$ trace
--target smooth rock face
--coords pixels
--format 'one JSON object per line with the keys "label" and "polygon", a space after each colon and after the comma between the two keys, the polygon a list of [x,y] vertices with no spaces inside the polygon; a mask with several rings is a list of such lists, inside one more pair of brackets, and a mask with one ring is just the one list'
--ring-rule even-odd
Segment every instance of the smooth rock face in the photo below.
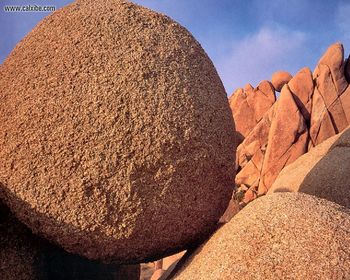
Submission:
{"label": "smooth rock face", "polygon": [[314,89],[314,85],[312,73],[309,68],[305,67],[300,70],[289,82],[288,87],[293,96],[294,100],[303,116],[308,126],[310,121],[312,108],[312,98]]}
{"label": "smooth rock face", "polygon": [[202,246],[193,254],[173,279],[209,280],[224,279],[326,279],[350,279],[350,213],[348,209],[331,202],[301,193],[280,193],[269,196],[265,196],[255,200],[238,213],[231,221],[220,229]]}
{"label": "smooth rock face", "polygon": [[290,165],[284,168],[267,194],[278,192],[302,192],[330,200],[346,207],[350,208],[350,180],[349,176],[350,172],[350,129],[346,129],[343,133],[337,135],[330,138],[316,147],[306,154],[302,156]]}
{"label": "smooth rock face", "polygon": [[280,92],[285,84],[286,84],[292,79],[292,75],[289,73],[285,71],[277,71],[272,75],[271,82],[273,86],[276,91]]}
{"label": "smooth rock face", "polygon": [[233,93],[229,99],[230,107],[232,111],[236,129],[236,133],[238,134],[239,142],[240,143],[248,136],[253,129],[262,119],[265,114],[271,107],[275,103],[276,99],[275,92],[270,82],[266,81],[263,81],[254,89],[250,84],[246,85],[244,89],[240,88]]}
{"label": "smooth rock face", "polygon": [[18,218],[35,232],[63,246],[66,250],[89,258],[120,263],[135,263],[154,260],[181,250],[209,235],[226,208],[231,196],[235,173],[234,168],[235,141],[233,120],[223,85],[212,63],[199,44],[185,29],[167,17],[125,1],[116,0],[100,1],[85,0],[75,2],[47,17],[18,45],[0,68],[0,147],[0,170],[1,196]]}
{"label": "smooth rock face", "polygon": [[342,44],[336,43],[328,48],[326,52],[320,60],[313,74],[313,77],[315,81],[315,88],[312,100],[312,109],[310,129],[310,140],[309,149],[321,143],[330,137],[344,130],[350,123],[350,96],[349,98],[350,90],[344,74],[345,69],[344,56],[344,50]]}
{"label": "smooth rock face", "polygon": [[139,265],[125,266],[108,265],[93,261],[88,260],[78,256],[70,254],[40,238],[35,236],[9,212],[7,207],[0,205],[0,280],[7,280],[72,280],[80,279],[89,280],[126,280],[138,280],[140,275],[140,270]]}
{"label": "smooth rock face", "polygon": [[275,115],[272,121],[270,131],[269,129],[268,144],[263,163],[259,185],[258,194],[265,194],[271,186],[281,170],[286,166],[294,161],[307,151],[308,131],[305,120],[296,103],[291,92],[290,91],[288,85],[285,85],[282,90],[278,103]]}

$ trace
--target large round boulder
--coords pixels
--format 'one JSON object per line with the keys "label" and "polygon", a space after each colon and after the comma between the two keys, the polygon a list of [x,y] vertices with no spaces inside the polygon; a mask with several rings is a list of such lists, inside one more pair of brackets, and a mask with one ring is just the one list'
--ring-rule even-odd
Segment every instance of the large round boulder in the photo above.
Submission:
{"label": "large round boulder", "polygon": [[200,45],[187,30],[167,17],[126,1],[116,0],[81,0],[69,5],[46,18],[19,43],[0,68],[0,168],[1,196],[17,216],[35,232],[63,246],[66,250],[91,258],[120,263],[150,261],[181,250],[210,234],[230,200],[234,178],[234,126],[224,87],[211,61]]}
{"label": "large round boulder", "polygon": [[9,209],[0,203],[0,280],[62,280],[60,279],[70,280],[82,279],[87,280],[140,280],[140,265],[119,266],[92,261],[66,252],[60,248],[32,234],[30,230],[22,224],[10,213]]}
{"label": "large round boulder", "polygon": [[264,196],[252,202],[242,210],[228,223],[220,229],[201,247],[189,258],[173,279],[209,280],[228,279],[326,279],[350,279],[350,210],[332,202],[301,193],[277,193],[270,196]]}

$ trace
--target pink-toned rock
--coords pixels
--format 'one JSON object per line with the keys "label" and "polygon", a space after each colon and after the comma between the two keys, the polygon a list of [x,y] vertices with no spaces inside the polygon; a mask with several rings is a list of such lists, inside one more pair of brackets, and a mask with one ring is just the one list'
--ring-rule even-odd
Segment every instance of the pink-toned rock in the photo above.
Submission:
{"label": "pink-toned rock", "polygon": [[239,144],[242,141],[255,125],[256,123],[255,121],[253,109],[248,104],[245,91],[239,87],[233,94],[229,99],[230,106],[233,116],[235,124],[236,132],[236,138]]}
{"label": "pink-toned rock", "polygon": [[161,259],[159,260],[154,262],[154,269],[156,270],[164,268],[163,267],[163,259]]}
{"label": "pink-toned rock", "polygon": [[183,252],[178,253],[174,255],[167,257],[163,259],[163,270],[168,270],[170,266],[171,266],[176,262],[178,261],[183,257],[186,252],[187,251],[183,251]]}
{"label": "pink-toned rock", "polygon": [[236,157],[236,168],[239,170],[243,168],[253,157],[260,149],[260,152],[264,154],[267,146],[268,135],[272,120],[275,113],[276,105],[279,102],[276,102],[266,113],[262,119],[254,128],[245,139],[237,148]]}
{"label": "pink-toned rock", "polygon": [[350,127],[340,134],[333,136],[317,146],[310,151],[282,170],[275,182],[267,194],[277,192],[301,192],[309,194],[335,202],[348,208],[350,208],[350,155]]}
{"label": "pink-toned rock", "polygon": [[268,143],[268,136],[272,121],[274,117],[278,102],[278,100],[266,113],[263,118],[256,126],[253,130],[242,143],[238,146],[236,156],[236,161],[237,173],[235,181],[236,185],[240,185],[243,184],[248,186],[250,190],[244,197],[243,201],[246,203],[250,201],[255,198],[254,194],[257,193],[258,188],[264,159],[266,150]]}
{"label": "pink-toned rock", "polygon": [[150,280],[157,280],[161,278],[161,277],[165,272],[165,270],[161,269],[159,269],[155,271],[152,276]]}
{"label": "pink-toned rock", "polygon": [[280,92],[285,84],[286,84],[292,79],[292,75],[289,73],[285,71],[278,71],[274,73],[271,78],[271,82],[273,86],[276,91]]}
{"label": "pink-toned rock", "polygon": [[300,156],[306,152],[307,148],[308,132],[305,120],[298,107],[288,86],[286,84],[282,90],[274,118],[271,125],[268,138],[268,144],[264,160],[259,186],[258,194],[262,194],[266,193],[282,169],[287,165],[294,161]]}
{"label": "pink-toned rock", "polygon": [[245,204],[249,204],[248,203],[254,200],[258,197],[258,193],[256,189],[256,186],[252,186],[245,194],[243,199],[243,203]]}
{"label": "pink-toned rock", "polygon": [[311,117],[312,101],[312,97],[314,89],[314,85],[313,78],[311,70],[307,67],[302,69],[289,81],[288,86],[293,96],[294,100],[303,116],[307,123],[309,122]]}
{"label": "pink-toned rock", "polygon": [[239,211],[240,209],[239,204],[237,200],[233,198],[230,202],[225,212],[221,218],[220,217],[219,223],[222,224],[229,222]]}
{"label": "pink-toned rock", "polygon": [[264,115],[270,108],[275,102],[276,100],[275,92],[273,87],[269,81],[263,81],[256,87],[258,88],[253,89],[251,93],[247,96],[247,100],[251,107],[253,108],[256,124],[262,119]]}
{"label": "pink-toned rock", "polygon": [[344,49],[342,44],[338,42],[330,46],[324,54],[320,59],[313,73],[314,77],[318,77],[322,70],[319,66],[324,65],[330,70],[336,90],[339,95],[343,92],[348,85],[344,75],[345,68],[344,57]]}
{"label": "pink-toned rock", "polygon": [[274,90],[270,82],[266,81],[262,81],[255,90],[250,84],[246,85],[244,89],[240,88],[235,91],[229,99],[230,106],[232,111],[234,120],[236,125],[236,132],[241,143],[247,135],[251,132],[256,125],[262,119],[264,115],[275,102],[276,98]]}
{"label": "pink-toned rock", "polygon": [[342,44],[336,43],[328,48],[326,52],[320,60],[314,71],[313,76],[315,83],[315,88],[312,99],[312,108],[310,128],[310,140],[309,149],[321,143],[330,137],[344,130],[349,124],[350,106],[348,94],[349,87],[344,74],[345,70],[344,55],[344,50]]}

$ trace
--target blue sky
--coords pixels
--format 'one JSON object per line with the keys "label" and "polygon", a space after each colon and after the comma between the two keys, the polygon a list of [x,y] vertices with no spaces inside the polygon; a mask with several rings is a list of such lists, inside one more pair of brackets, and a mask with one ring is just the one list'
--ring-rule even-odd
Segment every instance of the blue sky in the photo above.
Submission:
{"label": "blue sky", "polygon": [[[307,66],[313,69],[319,58],[329,45],[337,41],[344,42],[346,56],[350,51],[350,0],[333,1],[319,0],[272,0],[268,1],[254,0],[135,0],[134,2],[157,11],[167,14],[188,29],[196,37],[213,61],[223,81],[228,94],[238,87],[243,87],[246,83],[250,83],[254,86],[263,79],[269,79],[274,71],[281,70],[286,70],[294,74],[302,67]],[[4,60],[14,47],[47,13],[34,12],[6,13],[2,9],[6,5],[54,5],[59,8],[73,1],[63,0],[0,0],[0,64]]]}

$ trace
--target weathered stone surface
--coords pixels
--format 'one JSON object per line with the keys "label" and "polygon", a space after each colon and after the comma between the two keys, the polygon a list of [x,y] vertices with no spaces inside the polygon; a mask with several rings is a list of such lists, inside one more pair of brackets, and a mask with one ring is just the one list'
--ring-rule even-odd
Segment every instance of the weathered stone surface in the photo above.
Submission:
{"label": "weathered stone surface", "polygon": [[248,95],[247,100],[251,107],[254,108],[254,113],[256,124],[262,119],[264,115],[271,107],[275,102],[276,98],[274,89],[269,81],[263,81],[251,92],[253,93]]}
{"label": "weathered stone surface", "polygon": [[247,101],[245,91],[240,88],[233,93],[229,99],[230,108],[232,112],[235,125],[236,132],[236,137],[239,143],[241,143],[249,132],[252,130],[256,123],[253,108],[250,107]]}
{"label": "weathered stone surface", "polygon": [[305,121],[289,89],[288,85],[285,85],[282,90],[277,106],[275,115],[272,121],[270,130],[269,132],[267,148],[263,163],[259,184],[258,194],[264,194],[269,189],[281,170],[287,165],[291,163],[307,151],[308,131]]}
{"label": "weathered stone surface", "polygon": [[186,252],[187,251],[183,251],[183,252],[178,253],[174,255],[167,257],[163,259],[163,268],[164,270],[168,270],[170,267],[171,266],[182,258]]}
{"label": "weathered stone surface", "polygon": [[348,209],[331,202],[301,193],[279,193],[257,199],[244,208],[228,223],[221,228],[202,246],[191,256],[173,279],[179,280],[183,279],[187,280],[206,279],[216,280],[221,279],[316,279],[328,279],[333,280],[350,278],[350,213]]}
{"label": "weathered stone surface", "polygon": [[313,74],[315,82],[315,88],[312,100],[312,109],[310,129],[310,142],[309,149],[321,143],[330,137],[342,131],[350,124],[347,115],[349,115],[350,104],[345,102],[349,98],[342,98],[342,95],[346,93],[349,87],[344,74],[345,69],[344,56],[344,51],[343,47],[340,43],[336,43],[329,48],[320,60]]}
{"label": "weathered stone surface", "polygon": [[312,97],[314,89],[314,85],[312,73],[308,67],[303,68],[289,81],[288,86],[293,96],[293,98],[304,118],[307,124],[309,124],[311,116],[312,104]]}
{"label": "weathered stone surface", "polygon": [[313,75],[317,78],[324,70],[319,66],[325,66],[330,70],[333,81],[336,91],[339,95],[343,92],[348,85],[344,75],[345,68],[344,57],[344,49],[342,44],[338,42],[330,46],[321,58],[318,63],[314,71]]}
{"label": "weathered stone surface", "polygon": [[107,265],[95,261],[91,261],[75,255],[70,254],[40,238],[33,235],[30,230],[18,221],[10,212],[7,207],[0,205],[0,280],[62,280],[60,279],[70,280],[82,279],[87,280],[126,280],[139,280],[140,274],[140,270],[139,265],[125,266]]}
{"label": "weathered stone surface", "polygon": [[268,142],[268,137],[271,124],[275,114],[278,102],[278,100],[263,117],[263,118],[256,126],[243,142],[238,146],[236,156],[236,163],[237,173],[235,181],[236,185],[238,186],[243,184],[249,186],[249,191],[247,191],[243,199],[243,203],[247,203],[256,197],[260,180],[263,163]]}
{"label": "weathered stone surface", "polygon": [[[219,222],[220,224],[229,222],[232,218],[235,215],[239,212],[240,208],[237,200],[233,198],[232,198],[225,212],[221,218],[220,218]],[[166,267],[165,269],[167,269]]]}
{"label": "weathered stone surface", "polygon": [[249,84],[246,85],[244,89],[240,88],[235,91],[229,99],[230,107],[232,111],[236,129],[237,133],[239,133],[240,139],[240,143],[246,138],[256,125],[262,119],[264,115],[270,108],[274,104],[276,100],[275,92],[270,82],[266,81],[262,81],[255,89]]}
{"label": "weathered stone surface", "polygon": [[350,129],[346,129],[343,133],[333,136],[316,147],[306,154],[302,156],[293,163],[282,170],[275,182],[267,194],[284,191],[301,192],[324,198],[350,208],[350,180],[349,176],[350,172]]}
{"label": "weathered stone surface", "polygon": [[181,250],[209,235],[226,208],[231,197],[234,178],[234,125],[223,85],[212,63],[199,44],[185,29],[167,17],[126,1],[116,0],[98,1],[78,0],[44,19],[25,39],[21,41],[0,68],[0,169],[1,195],[17,217],[35,232],[61,245],[68,251],[94,259],[124,263],[151,261]]}
{"label": "weathered stone surface", "polygon": [[275,90],[279,92],[282,90],[283,86],[289,82],[293,77],[289,72],[285,71],[278,71],[274,73],[271,78],[271,82]]}
{"label": "weathered stone surface", "polygon": [[258,123],[241,144],[237,147],[236,158],[236,168],[240,169],[244,168],[247,163],[252,159],[254,155],[260,152],[264,154],[266,150],[269,130],[271,125],[272,120],[274,116],[277,105],[277,101],[269,110],[264,116],[262,120]]}

